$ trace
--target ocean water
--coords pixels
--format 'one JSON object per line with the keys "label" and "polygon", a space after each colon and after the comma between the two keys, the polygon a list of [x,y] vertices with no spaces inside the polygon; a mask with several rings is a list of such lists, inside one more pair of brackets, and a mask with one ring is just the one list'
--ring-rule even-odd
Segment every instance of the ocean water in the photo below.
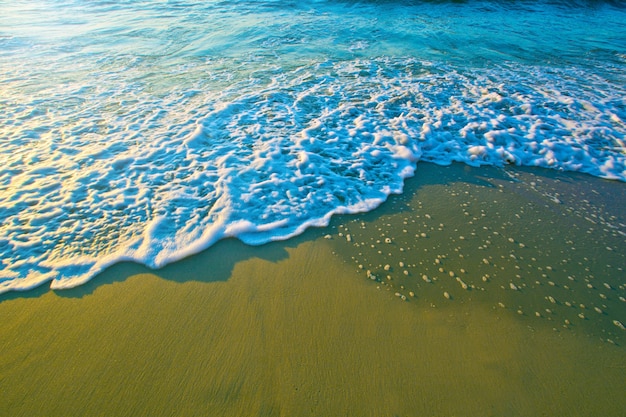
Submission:
{"label": "ocean water", "polygon": [[626,10],[617,3],[592,1],[306,1],[0,1],[0,291],[25,290],[48,282],[56,289],[79,286],[113,263],[130,260],[156,268],[200,251],[227,236],[255,245],[294,236],[309,227],[326,225],[333,214],[372,211],[391,194],[398,193],[421,160],[445,165],[457,160],[474,166],[514,164],[575,171],[626,182]]}

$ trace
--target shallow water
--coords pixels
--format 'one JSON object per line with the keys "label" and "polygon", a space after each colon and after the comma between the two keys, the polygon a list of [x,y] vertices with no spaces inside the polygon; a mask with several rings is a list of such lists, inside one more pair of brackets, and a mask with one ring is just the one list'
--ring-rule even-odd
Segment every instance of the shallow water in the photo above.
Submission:
{"label": "shallow water", "polygon": [[593,180],[573,173],[555,173],[545,170],[481,168],[472,170],[456,164],[446,168],[445,182],[441,181],[439,170],[422,165],[417,168],[417,178],[411,180],[406,194],[392,199],[376,212],[338,220],[326,237],[334,246],[337,253],[364,278],[381,290],[389,291],[401,300],[422,308],[447,309],[459,304],[492,309],[495,315],[515,316],[530,328],[552,329],[555,333],[566,332],[622,346],[625,340],[626,306],[625,254],[626,218],[623,213],[624,196],[618,194],[623,184]]}
{"label": "shallow water", "polygon": [[81,285],[107,266],[128,259],[156,268],[202,250],[224,237],[235,236],[252,245],[290,237],[310,226],[327,225],[331,214],[370,211],[394,193],[399,193],[420,159],[445,164],[458,161],[473,165],[519,164],[577,171],[625,181],[626,89],[625,10],[601,1],[568,5],[561,2],[308,2],[303,4],[278,1],[234,2],[2,2],[0,21],[0,134],[4,145],[0,151],[0,258],[0,292],[27,289],[49,281],[54,289]]}

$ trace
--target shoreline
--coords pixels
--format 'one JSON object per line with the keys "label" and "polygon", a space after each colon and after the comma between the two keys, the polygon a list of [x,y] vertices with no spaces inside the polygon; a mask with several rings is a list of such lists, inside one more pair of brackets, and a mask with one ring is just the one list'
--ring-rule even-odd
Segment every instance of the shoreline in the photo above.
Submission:
{"label": "shoreline", "polygon": [[0,363],[1,416],[74,415],[394,415],[534,416],[538,415],[619,416],[624,408],[626,332],[613,325],[613,319],[626,323],[626,309],[623,270],[625,220],[619,209],[624,205],[623,184],[582,175],[538,169],[453,166],[445,167],[419,162],[416,176],[407,180],[404,194],[391,196],[380,208],[365,214],[334,216],[328,228],[310,229],[295,238],[251,248],[234,239],[220,241],[206,251],[156,271],[134,264],[117,264],[78,288],[52,292],[45,286],[23,293],[8,293],[0,296],[2,355]]}

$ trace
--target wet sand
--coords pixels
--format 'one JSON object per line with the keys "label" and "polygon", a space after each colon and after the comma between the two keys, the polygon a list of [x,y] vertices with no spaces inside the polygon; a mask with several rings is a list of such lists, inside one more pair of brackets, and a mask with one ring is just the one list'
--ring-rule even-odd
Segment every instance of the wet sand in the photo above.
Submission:
{"label": "wet sand", "polygon": [[0,416],[100,415],[105,416],[243,416],[454,416],[621,416],[626,408],[626,332],[613,322],[626,323],[626,309],[624,184],[577,175],[538,170],[450,167],[421,163],[406,191],[370,214],[337,217],[328,228],[311,230],[298,238],[253,248],[233,240],[223,241],[203,253],[155,272],[130,263],[115,266],[78,289],[54,292],[45,288],[0,296]]}

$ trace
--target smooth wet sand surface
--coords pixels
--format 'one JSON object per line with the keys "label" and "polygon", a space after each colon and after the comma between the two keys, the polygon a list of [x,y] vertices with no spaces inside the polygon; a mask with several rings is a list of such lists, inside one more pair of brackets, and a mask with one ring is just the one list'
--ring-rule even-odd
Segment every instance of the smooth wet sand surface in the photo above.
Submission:
{"label": "smooth wet sand surface", "polygon": [[[310,231],[295,239],[252,248],[227,240],[196,256],[152,273],[132,264],[117,265],[81,288],[56,293],[43,289],[0,297],[0,416],[199,416],[622,416],[626,406],[626,333],[612,322],[626,323],[625,295],[623,221],[605,198],[572,208],[569,189],[601,190],[623,200],[624,185],[576,176],[566,179],[536,171],[515,170],[513,177],[501,171],[421,164],[405,195],[396,197],[372,214],[338,217],[329,228]],[[535,235],[549,226],[534,225],[539,214],[554,228],[570,225],[557,239],[546,241]],[[588,238],[571,253],[577,230]],[[427,236],[415,238],[401,237],[419,229]],[[565,193],[551,205],[555,187]],[[591,254],[595,239],[602,239],[602,248]],[[422,272],[436,279],[426,284]],[[520,204],[507,203],[515,195]]]}

